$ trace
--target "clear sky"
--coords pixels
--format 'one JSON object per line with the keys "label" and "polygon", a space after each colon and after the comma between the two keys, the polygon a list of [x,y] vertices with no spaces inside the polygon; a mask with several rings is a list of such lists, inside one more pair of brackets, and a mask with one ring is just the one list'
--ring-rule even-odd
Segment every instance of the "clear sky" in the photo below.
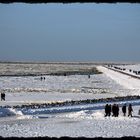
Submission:
{"label": "clear sky", "polygon": [[12,4],[0,4],[0,61],[139,61],[140,63],[140,4],[119,3],[117,4],[101,4],[89,3],[81,4],[77,3],[69,4],[31,4],[16,3]]}

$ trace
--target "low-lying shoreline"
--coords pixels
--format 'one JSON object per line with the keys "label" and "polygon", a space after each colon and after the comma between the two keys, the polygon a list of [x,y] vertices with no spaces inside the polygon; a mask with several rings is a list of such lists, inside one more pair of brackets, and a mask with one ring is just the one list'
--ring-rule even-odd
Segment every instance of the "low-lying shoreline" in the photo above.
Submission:
{"label": "low-lying shoreline", "polygon": [[100,73],[96,67],[97,65],[90,63],[92,64],[86,63],[88,64],[84,63],[83,64],[79,63],[0,63],[0,76],[34,76],[51,75],[58,75],[56,76],[63,75],[73,75],[78,74],[82,75],[89,74],[98,74]]}

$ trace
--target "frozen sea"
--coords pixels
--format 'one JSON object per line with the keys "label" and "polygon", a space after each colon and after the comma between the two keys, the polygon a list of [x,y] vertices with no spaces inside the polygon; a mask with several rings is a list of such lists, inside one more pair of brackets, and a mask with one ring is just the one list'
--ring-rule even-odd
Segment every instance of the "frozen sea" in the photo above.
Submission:
{"label": "frozen sea", "polygon": [[[6,92],[6,101],[0,101],[0,136],[6,137],[10,137],[14,136],[19,137],[36,137],[41,136],[60,137],[64,136],[75,137],[116,137],[131,136],[140,137],[140,115],[138,114],[140,107],[140,100],[124,101],[117,102],[120,107],[120,112],[119,117],[104,117],[104,110],[105,102],[101,103],[84,104],[74,105],[69,104],[69,105],[51,107],[41,108],[18,108],[16,109],[12,106],[21,105],[26,105],[37,104],[50,103],[81,100],[92,99],[97,99],[115,97],[127,96],[140,95],[140,80],[124,74],[114,71],[102,66],[93,65],[100,71],[104,73],[100,74],[92,74],[89,79],[87,75],[77,75],[61,76],[43,75],[45,79],[41,81],[40,76],[17,76],[15,71],[19,70],[19,74],[23,69],[17,66],[13,72],[13,76],[0,76],[0,92]],[[127,104],[132,103],[133,107],[133,117],[123,117],[121,110],[121,106],[125,103]],[[26,68],[28,72],[33,71],[41,73],[42,69],[44,74],[44,68],[42,64],[40,72],[38,66],[35,70],[31,64]],[[61,65],[60,69],[73,69],[71,68],[80,69],[84,66],[80,66],[82,65],[74,66],[68,66]],[[11,74],[10,65],[8,65],[9,72],[7,68],[8,67],[1,69],[1,73],[7,74],[8,72]],[[47,66],[51,72],[52,66],[54,69],[54,64],[49,67],[49,63]],[[90,65],[87,65],[83,68],[90,68]],[[57,69],[57,65],[55,65],[55,72]],[[6,105],[10,106],[5,108]],[[109,102],[112,104],[115,102]],[[30,65],[31,69],[29,70]],[[14,70],[14,67],[11,68]]]}

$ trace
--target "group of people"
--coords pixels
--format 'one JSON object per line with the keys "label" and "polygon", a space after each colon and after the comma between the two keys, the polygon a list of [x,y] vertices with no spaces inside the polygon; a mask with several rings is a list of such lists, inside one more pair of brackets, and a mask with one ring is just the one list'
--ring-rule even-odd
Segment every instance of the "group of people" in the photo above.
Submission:
{"label": "group of people", "polygon": [[[117,104],[110,105],[112,104],[110,104],[106,104],[105,107],[105,118],[107,116],[111,116],[111,112],[112,114],[112,116],[117,117],[119,116],[119,105]],[[128,116],[131,116],[132,118],[132,113],[133,111],[132,106],[133,105],[129,104],[128,109]],[[122,107],[123,116],[127,116],[126,115],[127,108],[125,103]]]}
{"label": "group of people", "polygon": [[43,76],[40,77],[41,81],[46,79],[44,78],[46,77],[41,77]]}

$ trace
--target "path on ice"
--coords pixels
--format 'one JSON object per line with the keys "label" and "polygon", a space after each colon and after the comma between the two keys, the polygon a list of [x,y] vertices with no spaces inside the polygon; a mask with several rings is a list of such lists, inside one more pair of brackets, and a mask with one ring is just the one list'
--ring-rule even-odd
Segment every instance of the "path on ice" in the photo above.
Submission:
{"label": "path on ice", "polygon": [[119,105],[119,107],[123,107],[121,106],[126,103],[128,105],[130,103],[133,105],[131,106],[136,106],[140,105],[140,100],[132,100],[128,101],[124,101],[110,102],[97,103],[91,104],[74,105],[67,105],[55,107],[38,108],[34,108],[34,109],[26,107],[18,109],[12,108],[0,108],[0,117],[13,116],[29,115],[33,115],[50,114],[60,113],[75,112],[87,110],[100,110],[104,109],[106,103],[110,104],[114,104],[115,103]]}
{"label": "path on ice", "polygon": [[138,92],[134,95],[140,95],[140,79],[137,79],[131,76],[132,75],[127,75],[123,73],[117,72],[119,71],[115,71],[111,69],[108,69],[108,68],[101,66],[96,67],[107,76],[114,80],[119,84],[127,88],[128,89],[136,89],[137,91]]}
{"label": "path on ice", "polygon": [[[80,111],[83,110],[99,110],[104,109],[106,103],[94,103],[96,104],[91,104],[77,105],[58,107],[44,108],[40,109],[42,108],[38,109],[30,109],[26,108],[19,110],[23,112],[23,114],[28,115],[43,114],[58,113],[74,112]],[[128,105],[130,103],[134,106],[140,105],[140,100],[135,100],[133,101],[128,101],[112,102],[106,102],[109,104],[113,104],[115,103],[119,105],[120,108],[123,104],[127,103],[126,104]]]}

